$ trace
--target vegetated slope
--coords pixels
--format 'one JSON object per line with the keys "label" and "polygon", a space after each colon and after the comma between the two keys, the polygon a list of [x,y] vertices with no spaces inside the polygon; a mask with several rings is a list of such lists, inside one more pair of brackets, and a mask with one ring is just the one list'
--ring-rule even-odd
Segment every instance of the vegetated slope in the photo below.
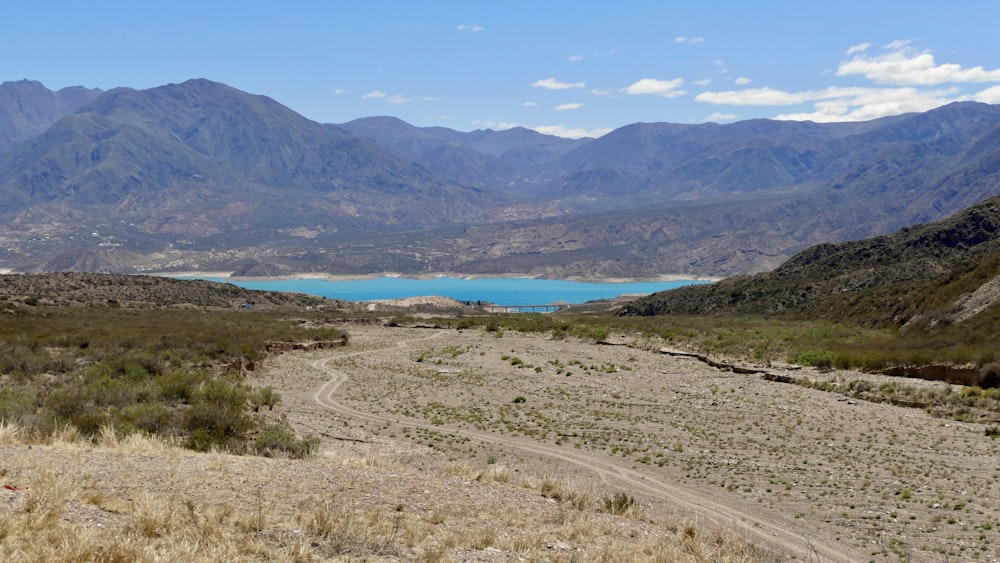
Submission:
{"label": "vegetated slope", "polygon": [[[252,303],[259,308],[289,307],[346,308],[352,306],[347,302],[295,293],[248,290],[234,285],[198,280],[182,280],[163,277],[90,273],[61,272],[56,273],[25,275],[0,275],[0,303],[65,306],[105,306],[109,304],[138,308],[187,306],[235,308],[244,303]],[[7,308],[0,306],[0,312]]]}
{"label": "vegetated slope", "polygon": [[37,81],[22,80],[14,82],[0,82],[0,155],[18,143],[41,133],[60,119],[74,112],[100,95],[101,90],[78,87],[69,87],[56,91],[49,90]]}
{"label": "vegetated slope", "polygon": [[691,286],[652,295],[632,302],[621,310],[622,315],[762,315],[858,322],[874,326],[907,326],[908,330],[927,329],[956,322],[981,324],[988,329],[979,338],[997,338],[996,320],[1000,314],[997,286],[1000,273],[1000,198],[993,197],[943,221],[907,228],[891,235],[837,244],[822,244],[806,249],[773,271],[750,276],[730,278],[711,285]]}

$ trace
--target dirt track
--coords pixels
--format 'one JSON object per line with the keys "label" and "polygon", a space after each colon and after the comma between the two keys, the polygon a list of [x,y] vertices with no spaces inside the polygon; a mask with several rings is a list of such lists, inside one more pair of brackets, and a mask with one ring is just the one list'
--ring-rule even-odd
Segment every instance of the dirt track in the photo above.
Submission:
{"label": "dirt track", "polygon": [[692,359],[668,357],[645,349],[656,347],[617,336],[620,346],[552,340],[544,336],[444,330],[373,327],[351,328],[352,345],[345,349],[286,355],[272,360],[267,378],[283,395],[291,424],[324,437],[328,448],[353,447],[427,452],[427,460],[497,459],[528,472],[557,474],[613,492],[622,491],[643,499],[652,514],[680,515],[705,524],[740,528],[756,542],[803,561],[924,560],[996,558],[1000,518],[995,463],[998,448],[978,426],[931,418],[921,411],[849,401],[840,396],[713,369]]}

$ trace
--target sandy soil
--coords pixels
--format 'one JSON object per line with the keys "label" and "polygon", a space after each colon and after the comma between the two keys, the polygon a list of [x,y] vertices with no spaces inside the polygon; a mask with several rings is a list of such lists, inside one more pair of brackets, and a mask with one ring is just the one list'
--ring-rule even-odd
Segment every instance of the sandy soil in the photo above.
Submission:
{"label": "sandy soil", "polygon": [[[500,463],[526,473],[554,475],[605,494],[624,492],[640,499],[653,519],[681,517],[704,525],[735,528],[761,546],[801,561],[996,561],[1000,556],[1000,483],[997,463],[1000,443],[984,435],[984,426],[934,418],[920,410],[849,400],[844,396],[716,369],[694,359],[660,354],[659,343],[618,335],[608,345],[523,334],[373,326],[350,327],[351,345],[343,349],[285,355],[269,359],[253,380],[273,386],[283,395],[287,419],[302,432],[321,436],[327,453],[345,449],[410,454],[414,463]],[[814,378],[860,377],[856,374],[805,373]]]}
{"label": "sandy soil", "polygon": [[[403,274],[394,272],[384,272],[382,273],[360,274],[300,273],[279,276],[245,277],[236,277],[232,279],[241,280],[268,281],[303,279],[323,279],[333,281],[376,279],[382,277],[400,277],[418,279],[432,279],[442,277],[471,279],[484,278],[535,278],[539,277],[526,274],[491,274],[487,275],[446,272],[435,272],[416,275]],[[630,277],[612,278],[598,278],[583,276],[572,276],[565,278],[569,280],[605,283],[624,282],[656,281],[665,282],[688,280],[718,281],[723,278],[682,274],[663,274],[652,278],[634,278]],[[227,278],[232,275],[233,271],[194,271],[172,272],[154,272],[149,275],[161,275],[167,277],[220,277]]]}

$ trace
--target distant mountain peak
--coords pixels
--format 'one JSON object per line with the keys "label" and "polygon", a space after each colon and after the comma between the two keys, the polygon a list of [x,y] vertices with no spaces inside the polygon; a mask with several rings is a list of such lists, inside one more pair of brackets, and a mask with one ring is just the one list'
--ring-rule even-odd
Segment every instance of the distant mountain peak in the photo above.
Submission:
{"label": "distant mountain peak", "polygon": [[20,142],[39,134],[62,118],[73,113],[101,94],[100,90],[77,87],[68,87],[55,92],[51,91],[38,81],[23,79],[23,80],[3,82],[0,86],[0,155]]}

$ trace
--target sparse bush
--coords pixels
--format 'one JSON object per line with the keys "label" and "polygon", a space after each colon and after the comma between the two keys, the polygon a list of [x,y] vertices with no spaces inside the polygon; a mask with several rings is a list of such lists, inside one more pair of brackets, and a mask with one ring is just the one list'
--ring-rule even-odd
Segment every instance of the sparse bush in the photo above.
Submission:
{"label": "sparse bush", "polygon": [[24,416],[33,412],[37,405],[37,400],[33,391],[28,388],[0,388],[0,420],[9,421],[19,421]]}
{"label": "sparse bush", "polygon": [[811,366],[822,369],[829,369],[833,367],[835,356],[833,352],[828,350],[806,350],[788,358],[790,362],[803,365]]}
{"label": "sparse bush", "polygon": [[304,458],[315,452],[319,444],[319,439],[314,436],[309,436],[303,439],[297,439],[291,431],[285,428],[277,426],[270,426],[265,428],[259,437],[255,440],[254,445],[255,450],[258,454],[270,457],[276,457],[281,456],[295,458]]}
{"label": "sparse bush", "polygon": [[184,370],[179,370],[163,374],[156,378],[155,383],[158,389],[160,397],[167,401],[177,401],[183,403],[190,403],[194,397],[200,384],[207,378],[204,375]]}
{"label": "sparse bush", "polygon": [[123,421],[135,428],[151,434],[165,433],[174,427],[174,417],[163,403],[157,402],[146,402],[132,406],[125,410]]}
{"label": "sparse bush", "polygon": [[206,451],[214,446],[231,449],[233,440],[240,441],[253,426],[252,420],[247,416],[242,408],[229,405],[215,404],[208,402],[200,402],[191,406],[183,415],[183,427],[190,432],[191,437],[188,443],[191,448],[200,451]]}
{"label": "sparse bush", "polygon": [[260,407],[264,406],[273,411],[274,407],[281,402],[281,396],[272,387],[267,386],[255,391],[251,396],[251,402],[255,411],[258,411]]}
{"label": "sparse bush", "polygon": [[606,497],[603,501],[603,507],[605,512],[615,515],[622,516],[630,515],[636,511],[638,506],[637,502],[635,498],[624,493],[619,492],[610,497]]}

